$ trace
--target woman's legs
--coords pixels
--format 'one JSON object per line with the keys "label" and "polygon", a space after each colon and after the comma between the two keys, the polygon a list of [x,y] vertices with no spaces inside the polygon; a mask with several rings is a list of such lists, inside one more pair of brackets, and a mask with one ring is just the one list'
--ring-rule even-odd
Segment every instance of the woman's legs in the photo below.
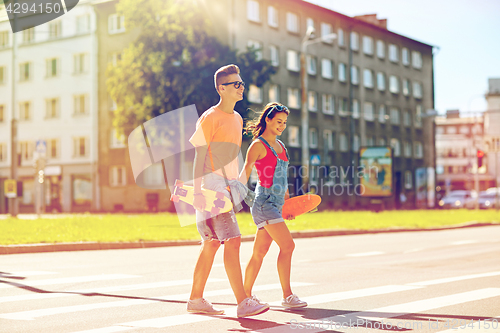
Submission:
{"label": "woman's legs", "polygon": [[255,238],[252,256],[249,261],[246,268],[245,273],[244,287],[247,297],[252,297],[252,289],[256,279],[259,272],[264,258],[268,251],[273,239],[269,236],[268,232],[264,229],[258,229]]}
{"label": "woman's legs", "polygon": [[279,222],[281,223],[267,225],[264,227],[270,237],[278,244],[280,251],[278,258],[277,265],[278,272],[283,292],[283,298],[286,298],[292,294],[290,282],[291,264],[291,259],[295,244],[287,226],[284,222]]}

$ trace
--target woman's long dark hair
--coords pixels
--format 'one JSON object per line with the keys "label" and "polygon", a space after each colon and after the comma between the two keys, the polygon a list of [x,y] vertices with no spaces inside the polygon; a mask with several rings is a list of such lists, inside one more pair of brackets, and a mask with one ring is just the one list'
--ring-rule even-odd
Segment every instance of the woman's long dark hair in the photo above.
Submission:
{"label": "woman's long dark hair", "polygon": [[[264,107],[263,111],[259,112],[257,117],[253,120],[248,121],[244,131],[247,135],[250,131],[253,135],[253,139],[255,139],[264,133],[266,126],[266,118],[273,119],[277,113],[283,112],[289,115],[289,111],[287,107],[280,103],[275,102],[271,102]],[[274,107],[278,105],[283,107],[281,111]]]}

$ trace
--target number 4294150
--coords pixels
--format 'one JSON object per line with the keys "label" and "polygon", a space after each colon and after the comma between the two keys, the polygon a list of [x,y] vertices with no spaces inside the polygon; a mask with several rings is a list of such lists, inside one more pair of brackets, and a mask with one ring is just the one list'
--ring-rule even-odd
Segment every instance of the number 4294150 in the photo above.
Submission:
{"label": "number 4294150", "polygon": [[60,3],[53,3],[37,4],[32,4],[31,7],[26,3],[21,4],[17,3],[12,4],[12,2],[6,6],[6,10],[10,15],[10,13],[17,14],[36,13],[40,14],[45,13],[59,13],[62,9]]}

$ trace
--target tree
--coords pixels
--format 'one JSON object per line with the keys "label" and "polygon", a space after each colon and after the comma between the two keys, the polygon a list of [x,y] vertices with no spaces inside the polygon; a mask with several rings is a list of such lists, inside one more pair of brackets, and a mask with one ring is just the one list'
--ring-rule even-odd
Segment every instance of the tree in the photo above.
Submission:
{"label": "tree", "polygon": [[[255,49],[240,53],[223,44],[211,33],[211,26],[197,0],[121,0],[117,6],[118,13],[126,18],[127,30],[139,30],[139,37],[125,49],[120,60],[114,66],[110,64],[107,71],[108,76],[107,85],[109,93],[117,105],[114,115],[113,125],[119,130],[126,132],[159,115],[186,105],[195,104],[198,112],[202,112],[218,101],[213,81],[213,75],[217,69],[224,65],[232,63],[239,65],[242,77],[247,84],[251,83],[261,86],[276,72],[268,61],[256,59]],[[245,119],[248,104],[245,93],[244,100],[238,103],[237,109]]]}

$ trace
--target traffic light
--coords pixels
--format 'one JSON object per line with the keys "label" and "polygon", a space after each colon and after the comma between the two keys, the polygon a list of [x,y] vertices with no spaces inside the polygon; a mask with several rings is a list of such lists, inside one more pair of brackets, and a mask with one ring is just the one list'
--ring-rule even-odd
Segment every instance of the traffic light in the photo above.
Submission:
{"label": "traffic light", "polygon": [[483,158],[485,155],[484,151],[480,150],[477,150],[477,162],[478,168],[482,167],[483,165]]}
{"label": "traffic light", "polygon": [[38,173],[38,182],[41,184],[45,183],[44,182],[44,171],[42,170],[41,169]]}

